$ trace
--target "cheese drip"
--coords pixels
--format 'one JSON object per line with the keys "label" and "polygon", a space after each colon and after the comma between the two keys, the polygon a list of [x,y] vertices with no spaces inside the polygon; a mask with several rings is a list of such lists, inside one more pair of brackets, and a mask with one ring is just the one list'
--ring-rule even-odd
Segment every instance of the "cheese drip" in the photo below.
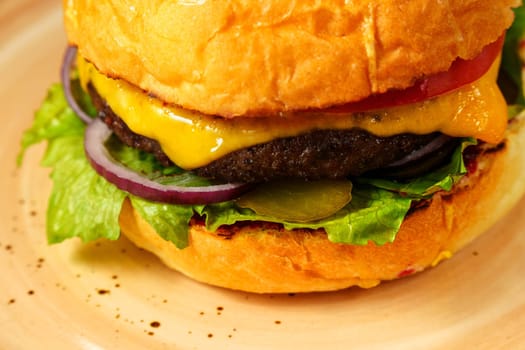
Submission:
{"label": "cheese drip", "polygon": [[91,64],[80,58],[77,61],[81,83],[85,88],[90,81],[99,94],[133,132],[157,140],[168,157],[176,164],[185,169],[192,169],[203,166],[231,152],[278,138],[297,136],[313,130],[328,129],[343,129],[360,128],[378,136],[385,137],[403,133],[426,134],[438,131],[456,137],[473,137],[491,143],[501,142],[507,123],[507,109],[505,101],[496,83],[499,61],[498,59],[486,74],[477,81],[444,95],[417,103],[370,112],[350,113],[304,112],[279,116],[226,119],[197,113],[166,104],[123,80],[109,78],[102,74]]}

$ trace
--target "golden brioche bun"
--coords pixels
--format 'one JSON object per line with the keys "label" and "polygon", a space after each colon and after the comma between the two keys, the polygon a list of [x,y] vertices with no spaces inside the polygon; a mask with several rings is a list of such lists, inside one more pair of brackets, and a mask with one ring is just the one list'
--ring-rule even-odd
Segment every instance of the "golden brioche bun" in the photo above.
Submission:
{"label": "golden brioche bun", "polygon": [[447,70],[456,57],[473,58],[488,44],[495,41],[511,23],[513,18],[511,7],[518,5],[520,0],[455,0],[441,1],[355,0],[350,2],[337,0],[317,1],[255,1],[251,0],[197,1],[131,1],[116,0],[110,1],[64,0],[66,30],[70,43],[78,46],[80,54],[92,62],[106,75],[124,79],[168,102],[190,109],[225,117],[324,107],[362,99],[373,93],[380,93],[393,88],[402,89],[412,85],[417,78]]}
{"label": "golden brioche bun", "polygon": [[164,240],[141,218],[128,201],[124,203],[120,217],[122,232],[138,246],[156,254],[169,266],[197,280],[214,285],[251,292],[270,293],[324,291],[341,289],[356,285],[363,287],[372,287],[384,280],[390,280],[425,269],[448,257],[486,230],[508,211],[520,198],[525,190],[525,118],[516,118],[509,127],[504,147],[485,154],[478,161],[482,169],[465,178],[453,192],[435,194],[428,206],[415,210],[407,216],[394,242],[380,246],[371,243],[366,246],[336,244],[329,241],[322,230],[315,231],[301,230],[289,231],[272,224],[255,223],[221,228],[218,232],[213,233],[206,230],[202,223],[193,222],[190,229],[190,246],[182,250],[177,249],[172,243]]}

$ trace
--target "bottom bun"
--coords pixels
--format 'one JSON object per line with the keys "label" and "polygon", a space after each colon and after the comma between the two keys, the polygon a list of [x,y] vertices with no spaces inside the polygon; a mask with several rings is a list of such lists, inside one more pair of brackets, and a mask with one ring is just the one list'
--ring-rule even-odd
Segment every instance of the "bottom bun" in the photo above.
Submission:
{"label": "bottom bun", "polygon": [[190,246],[181,250],[159,236],[155,231],[133,208],[129,200],[125,200],[120,217],[122,232],[138,246],[154,253],[167,265],[198,281],[227,288],[259,293],[282,293],[340,290],[354,285],[366,288],[376,286],[382,281],[395,279],[421,271],[447,258],[485,231],[517,203],[525,189],[525,153],[520,151],[525,148],[525,121],[516,117],[509,126],[504,146],[483,154],[477,171],[464,178],[452,193],[438,193],[423,207],[412,210],[403,223],[394,243],[379,246],[371,243],[365,246],[331,243],[323,230],[286,230],[275,224],[256,222],[223,227],[216,232],[209,232],[199,220],[193,220],[190,229]]}

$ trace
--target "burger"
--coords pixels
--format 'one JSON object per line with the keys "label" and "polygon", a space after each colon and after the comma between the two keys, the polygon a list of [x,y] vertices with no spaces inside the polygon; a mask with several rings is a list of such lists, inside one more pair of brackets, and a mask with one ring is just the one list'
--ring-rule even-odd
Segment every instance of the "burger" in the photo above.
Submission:
{"label": "burger", "polygon": [[518,45],[522,34],[519,0],[320,1],[224,1],[204,0],[110,1],[64,0],[64,21],[69,44],[62,69],[62,83],[52,86],[30,129],[23,136],[22,149],[44,140],[49,144],[42,164],[52,167],[53,186],[47,214],[47,234],[50,244],[77,236],[84,241],[119,238],[121,233],[136,245],[157,255],[165,264],[198,281],[227,288],[259,293],[283,293],[338,290],[352,286],[371,287],[436,266],[489,228],[517,202],[525,189],[524,122],[518,112],[523,99]]}

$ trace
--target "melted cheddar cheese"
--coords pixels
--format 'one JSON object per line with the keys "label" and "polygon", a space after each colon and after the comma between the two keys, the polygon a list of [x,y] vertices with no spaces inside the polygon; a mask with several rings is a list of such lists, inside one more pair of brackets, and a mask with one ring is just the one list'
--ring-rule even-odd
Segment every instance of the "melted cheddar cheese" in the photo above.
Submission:
{"label": "melted cheddar cheese", "polygon": [[389,136],[402,133],[426,134],[437,131],[456,137],[473,137],[491,143],[499,143],[503,137],[507,122],[507,107],[496,83],[499,59],[485,75],[475,82],[462,87],[450,93],[418,103],[365,113],[349,113],[305,112],[272,117],[259,117],[226,119],[197,113],[166,104],[125,81],[109,78],[102,74],[91,64],[80,58],[77,63],[81,82],[85,88],[90,81],[100,95],[117,115],[136,133],[157,140],[168,157],[177,165],[188,170],[203,166],[233,151],[280,138],[295,136],[314,130],[325,129],[341,129],[360,128],[379,136]]}

